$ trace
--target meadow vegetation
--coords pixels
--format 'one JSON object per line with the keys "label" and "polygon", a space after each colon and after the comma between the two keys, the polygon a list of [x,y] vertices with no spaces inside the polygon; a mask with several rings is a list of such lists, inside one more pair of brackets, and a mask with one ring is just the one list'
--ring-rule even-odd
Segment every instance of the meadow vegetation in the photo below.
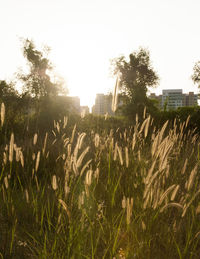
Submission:
{"label": "meadow vegetation", "polygon": [[[0,252],[1,258],[121,258],[199,258],[200,244],[200,205],[199,201],[200,185],[199,165],[200,155],[199,133],[187,126],[191,123],[189,118],[183,122],[177,120],[163,123],[162,127],[156,127],[153,118],[149,115],[144,113],[143,120],[139,120],[137,116],[133,124],[116,128],[117,119],[109,119],[99,118],[100,122],[96,128],[90,127],[91,118],[72,118],[55,121],[45,133],[35,128],[27,127],[23,134],[15,136],[15,132],[7,132],[5,139],[6,122],[4,118],[5,108],[2,103],[1,110],[1,150],[0,201]],[[122,125],[121,121],[117,122]]]}
{"label": "meadow vegetation", "polygon": [[[32,41],[24,40],[23,53],[29,67],[28,74],[18,73],[18,79],[22,84],[22,93],[17,92],[15,83],[0,81],[0,103],[1,107],[0,138],[0,258],[7,259],[47,258],[64,259],[123,259],[144,259],[161,258],[198,259],[200,250],[200,145],[199,137],[200,129],[200,107],[186,107],[171,111],[160,111],[152,100],[148,99],[147,92],[149,86],[155,86],[158,82],[158,77],[151,65],[148,51],[142,49],[131,54],[128,62],[123,56],[114,60],[114,74],[118,76],[114,96],[114,112],[117,106],[117,93],[120,92],[125,104],[116,111],[121,117],[94,116],[90,114],[84,117],[75,114],[63,96],[63,86],[60,80],[52,80],[52,66],[45,53],[38,51]],[[199,62],[195,67],[193,81],[199,84]]]}

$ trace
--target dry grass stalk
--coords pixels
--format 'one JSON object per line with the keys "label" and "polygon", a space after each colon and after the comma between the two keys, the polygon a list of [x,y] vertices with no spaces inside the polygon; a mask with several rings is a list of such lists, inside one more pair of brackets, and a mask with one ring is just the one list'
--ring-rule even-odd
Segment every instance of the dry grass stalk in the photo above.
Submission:
{"label": "dry grass stalk", "polygon": [[1,126],[3,126],[5,118],[5,106],[3,102],[1,105]]}

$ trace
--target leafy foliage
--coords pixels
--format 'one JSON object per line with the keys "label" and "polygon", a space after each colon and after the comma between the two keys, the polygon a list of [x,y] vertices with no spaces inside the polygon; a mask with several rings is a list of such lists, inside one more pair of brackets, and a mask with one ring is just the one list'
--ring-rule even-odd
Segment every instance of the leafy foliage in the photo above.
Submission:
{"label": "leafy foliage", "polygon": [[23,82],[24,83],[23,87],[24,93],[28,94],[37,99],[41,97],[46,97],[55,96],[59,93],[63,92],[62,85],[58,82],[53,83],[51,80],[50,75],[47,73],[52,71],[52,66],[49,60],[45,56],[43,52],[37,50],[33,42],[27,39],[24,42],[23,52],[24,56],[27,60],[30,70],[29,74],[25,75],[19,75],[19,77]]}
{"label": "leafy foliage", "polygon": [[114,67],[114,74],[119,73],[121,82],[120,86],[122,94],[124,97],[123,101],[125,102],[125,106],[124,113],[130,117],[134,117],[138,112],[139,116],[143,111],[145,106],[148,107],[152,107],[153,105],[151,101],[147,97],[147,93],[148,87],[152,87],[157,85],[158,81],[158,76],[151,66],[149,52],[141,47],[138,52],[134,52],[129,55],[129,61],[126,61],[125,57],[123,56],[113,60],[112,63]]}

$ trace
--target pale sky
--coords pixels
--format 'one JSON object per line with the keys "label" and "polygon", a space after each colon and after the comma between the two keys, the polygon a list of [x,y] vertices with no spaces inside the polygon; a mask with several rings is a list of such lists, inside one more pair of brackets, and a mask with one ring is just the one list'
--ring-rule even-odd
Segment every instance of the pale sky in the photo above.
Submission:
{"label": "pale sky", "polygon": [[160,77],[160,85],[151,92],[161,93],[162,89],[182,88],[184,92],[192,91],[197,92],[197,88],[193,83],[191,79],[194,64],[200,59],[200,14],[200,0],[194,0],[0,0],[0,30],[1,34],[0,47],[0,80],[13,78],[14,74],[21,67],[25,66],[25,61],[21,51],[22,45],[19,38],[28,38],[33,40],[38,50],[43,45],[48,45],[51,49],[49,58],[55,67],[55,71],[65,79],[70,95],[80,96],[82,105],[87,105],[91,106],[94,102],[96,93],[106,93],[113,90],[114,79],[109,78],[110,59],[123,55],[128,56],[132,51],[137,51],[140,46],[149,49],[152,65]]}

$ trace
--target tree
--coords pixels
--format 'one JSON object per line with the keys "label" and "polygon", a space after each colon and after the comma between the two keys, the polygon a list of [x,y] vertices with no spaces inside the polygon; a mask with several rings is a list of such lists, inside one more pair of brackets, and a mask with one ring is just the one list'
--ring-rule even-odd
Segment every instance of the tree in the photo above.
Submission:
{"label": "tree", "polygon": [[153,69],[151,65],[149,53],[146,49],[140,48],[138,52],[134,52],[129,55],[129,61],[126,61],[124,56],[117,58],[112,61],[112,65],[114,66],[113,74],[115,75],[118,74],[120,78],[120,89],[121,93],[124,97],[124,101],[125,105],[123,107],[123,113],[129,117],[135,117],[135,114],[141,115],[145,106],[149,112],[151,112],[156,109],[151,100],[147,98],[147,91],[149,87],[153,87],[157,85],[159,79],[157,74]]}
{"label": "tree", "polygon": [[199,89],[200,87],[200,61],[196,62],[194,66],[193,71],[192,79],[195,84],[198,84]]}
{"label": "tree", "polygon": [[[52,82],[50,77],[48,73],[52,71],[52,65],[43,52],[37,50],[33,42],[27,39],[25,41],[24,39],[23,54],[24,56],[27,60],[30,70],[29,74],[25,74],[19,75],[19,77],[23,82],[23,92],[30,95],[34,98],[38,99],[42,97],[50,97],[58,95],[58,93],[63,92],[62,86],[60,82]],[[49,51],[49,48],[47,48],[47,55]]]}

